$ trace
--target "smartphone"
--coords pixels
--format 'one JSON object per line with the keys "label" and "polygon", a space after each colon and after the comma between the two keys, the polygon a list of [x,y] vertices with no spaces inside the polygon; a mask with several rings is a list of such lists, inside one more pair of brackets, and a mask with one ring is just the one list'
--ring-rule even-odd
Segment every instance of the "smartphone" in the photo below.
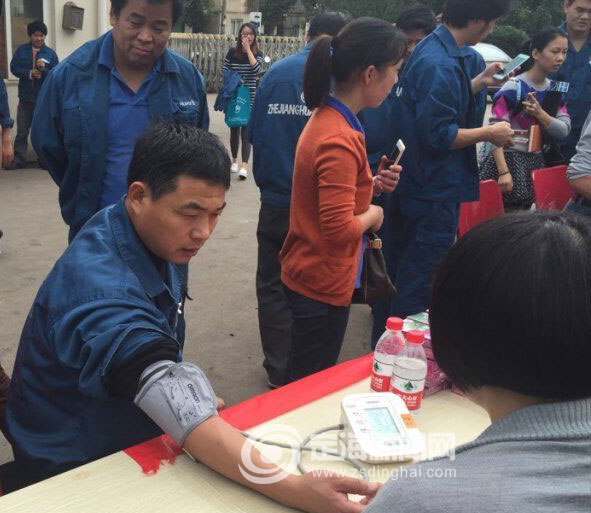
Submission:
{"label": "smartphone", "polygon": [[388,158],[388,167],[392,165],[398,165],[399,162],[406,148],[403,142],[399,139],[396,144],[392,152]]}
{"label": "smartphone", "polygon": [[528,60],[529,60],[530,56],[524,54],[520,54],[505,65],[503,71],[492,76],[498,80],[502,80],[506,78],[509,74],[516,70]]}

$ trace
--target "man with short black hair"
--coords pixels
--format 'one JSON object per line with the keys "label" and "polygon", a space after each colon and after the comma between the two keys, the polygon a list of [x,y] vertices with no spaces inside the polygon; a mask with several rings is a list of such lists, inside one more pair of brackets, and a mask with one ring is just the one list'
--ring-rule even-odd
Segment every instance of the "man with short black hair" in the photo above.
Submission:
{"label": "man with short black hair", "polygon": [[[289,507],[316,512],[354,511],[346,493],[374,496],[379,486],[353,479],[308,475],[294,476],[262,459],[257,450],[251,447],[252,475],[245,474],[240,464],[245,438],[215,413],[219,403],[205,374],[195,365],[181,361],[185,339],[184,305],[187,294],[186,266],[209,239],[226,204],[225,196],[230,184],[230,157],[218,138],[192,126],[158,122],[139,138],[128,170],[128,193],[114,205],[101,210],[84,227],[52,269],[38,293],[22,331],[8,399],[7,427],[15,458],[15,471],[23,480],[20,485],[44,479],[166,433],[198,462]],[[275,484],[259,484],[262,473],[267,478],[283,473]]]}
{"label": "man with short black hair", "polygon": [[57,55],[54,50],[44,44],[48,32],[47,27],[42,21],[36,20],[27,25],[27,33],[30,39],[29,43],[19,46],[12,59],[10,65],[11,73],[19,78],[18,93],[19,102],[17,109],[17,133],[14,144],[14,160],[9,169],[17,169],[25,166],[27,159],[28,141],[36,103],[40,90],[48,74],[59,62]]}
{"label": "man with short black hair", "polygon": [[93,215],[102,208],[116,203],[126,191],[127,172],[135,143],[153,119],[164,119],[208,129],[209,121],[204,79],[192,63],[168,49],[167,45],[173,25],[182,13],[181,0],[111,0],[111,19],[112,31],[80,47],[52,72],[41,91],[33,123],[32,140],[37,153],[60,189],[59,198],[62,216],[70,228],[69,242]]}
{"label": "man with short black hair", "polygon": [[249,128],[249,135],[253,148],[253,175],[261,193],[261,205],[257,230],[258,248],[258,261],[256,282],[258,305],[259,328],[264,356],[263,365],[268,375],[268,383],[271,388],[282,385],[290,346],[292,317],[280,277],[281,271],[279,255],[289,228],[289,212],[296,145],[311,113],[305,104],[303,96],[303,78],[306,61],[315,40],[324,35],[336,36],[346,23],[345,17],[339,13],[326,12],[315,17],[311,20],[307,37],[308,43],[301,52],[283,59],[274,64],[264,76],[255,100]]}
{"label": "man with short black hair", "polygon": [[[396,85],[390,94],[379,107],[371,109],[364,109],[358,115],[364,129],[368,159],[371,169],[375,173],[379,166],[381,157],[391,153],[397,141],[403,135],[404,127],[400,125],[398,111],[400,107],[400,98],[396,95]],[[436,27],[436,19],[432,10],[422,4],[415,4],[402,11],[396,21],[396,27],[402,31],[408,40],[406,62],[417,44],[433,31]],[[402,71],[398,74],[402,76]]]}
{"label": "man with short black hair", "polygon": [[[482,58],[470,46],[484,39],[492,30],[496,20],[508,12],[511,0],[447,0],[443,13],[443,23],[414,50],[399,82],[401,106],[399,124],[404,127],[406,150],[402,162],[404,171],[391,201],[393,205],[389,216],[391,243],[396,250],[395,270],[397,294],[393,298],[386,315],[403,317],[426,310],[428,306],[428,293],[432,275],[439,261],[456,239],[460,203],[479,199],[479,186],[476,143],[488,140],[500,146],[512,143],[513,132],[509,124],[504,122],[482,127],[485,108],[484,98],[487,85],[500,85],[492,76],[502,69],[502,64],[494,63],[486,67]],[[376,342],[384,328],[384,323],[375,322],[371,342]]]}
{"label": "man with short black hair", "polygon": [[576,147],[582,133],[583,126],[591,109],[591,7],[591,0],[564,0],[565,23],[559,27],[567,33],[569,41],[569,46],[566,59],[559,71],[551,78],[568,83],[567,101],[572,127],[569,136],[559,142],[562,154],[568,163],[576,151]]}

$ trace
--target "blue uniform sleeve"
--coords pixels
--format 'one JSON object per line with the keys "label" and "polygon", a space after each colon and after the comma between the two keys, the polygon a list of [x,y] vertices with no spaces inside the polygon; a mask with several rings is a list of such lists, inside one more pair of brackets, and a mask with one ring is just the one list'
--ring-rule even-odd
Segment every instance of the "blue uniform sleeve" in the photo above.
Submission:
{"label": "blue uniform sleeve", "polygon": [[200,108],[200,117],[197,123],[197,127],[202,129],[209,132],[209,127],[210,121],[208,107],[206,90],[206,86],[204,78],[200,71],[195,68],[196,77],[199,99],[198,97]]}
{"label": "blue uniform sleeve", "polygon": [[6,87],[4,80],[0,79],[0,126],[3,128],[10,128],[14,125],[14,121],[10,116],[10,112]]}
{"label": "blue uniform sleeve", "polygon": [[248,127],[248,137],[251,144],[254,144],[256,135],[257,124],[261,119],[263,115],[262,109],[263,109],[264,98],[266,91],[266,84],[263,76],[263,79],[255,96],[254,102]]}
{"label": "blue uniform sleeve", "polygon": [[159,328],[162,324],[162,313],[151,304],[120,299],[103,299],[82,304],[67,312],[53,326],[50,338],[54,344],[57,357],[61,363],[79,375],[78,384],[80,392],[85,395],[101,399],[111,399],[112,395],[107,386],[108,375],[113,369],[118,368],[139,349],[160,340],[172,340],[170,336]]}
{"label": "blue uniform sleeve", "polygon": [[54,51],[52,51],[52,55],[50,61],[50,63],[46,65],[46,68],[48,71],[52,69],[59,64],[59,59],[57,55]]}
{"label": "blue uniform sleeve", "polygon": [[68,166],[68,158],[63,138],[64,131],[62,124],[62,89],[59,82],[59,76],[54,72],[48,74],[41,88],[37,101],[31,129],[31,138],[34,149],[41,161],[45,165],[56,184],[60,184]]}
{"label": "blue uniform sleeve", "polygon": [[458,134],[459,128],[458,121],[459,101],[457,97],[460,90],[460,78],[454,68],[430,66],[424,68],[416,79],[417,83],[413,89],[416,97],[412,99],[416,106],[415,115],[418,136],[421,140],[422,144],[434,152],[449,151]]}
{"label": "blue uniform sleeve", "polygon": [[32,70],[32,54],[27,58],[26,48],[22,47],[18,48],[13,57],[10,64],[11,73],[16,76],[20,79],[30,80],[30,73]]}

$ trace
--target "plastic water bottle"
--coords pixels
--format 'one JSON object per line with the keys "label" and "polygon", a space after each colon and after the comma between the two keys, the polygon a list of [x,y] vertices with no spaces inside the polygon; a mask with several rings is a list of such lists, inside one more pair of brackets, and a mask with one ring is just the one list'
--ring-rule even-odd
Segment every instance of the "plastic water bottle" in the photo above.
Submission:
{"label": "plastic water bottle", "polygon": [[377,392],[388,392],[390,388],[390,383],[394,358],[405,347],[405,340],[402,332],[403,324],[403,319],[392,317],[387,320],[386,330],[377,343],[374,353],[370,390]]}
{"label": "plastic water bottle", "polygon": [[406,335],[406,346],[394,359],[390,391],[400,396],[404,401],[409,411],[416,411],[420,408],[422,399],[427,371],[427,360],[423,346],[424,340],[424,332],[420,331],[409,331]]}

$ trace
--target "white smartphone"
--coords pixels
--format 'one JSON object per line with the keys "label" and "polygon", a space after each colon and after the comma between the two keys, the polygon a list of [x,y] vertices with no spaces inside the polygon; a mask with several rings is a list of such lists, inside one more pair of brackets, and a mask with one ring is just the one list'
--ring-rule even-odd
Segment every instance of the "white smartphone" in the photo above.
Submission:
{"label": "white smartphone", "polygon": [[388,159],[388,166],[394,165],[398,165],[403,154],[406,148],[402,140],[399,139],[396,144]]}
{"label": "white smartphone", "polygon": [[498,80],[502,80],[506,78],[509,74],[516,70],[521,66],[528,60],[529,60],[530,56],[524,54],[520,54],[505,65],[503,71],[492,76]]}

